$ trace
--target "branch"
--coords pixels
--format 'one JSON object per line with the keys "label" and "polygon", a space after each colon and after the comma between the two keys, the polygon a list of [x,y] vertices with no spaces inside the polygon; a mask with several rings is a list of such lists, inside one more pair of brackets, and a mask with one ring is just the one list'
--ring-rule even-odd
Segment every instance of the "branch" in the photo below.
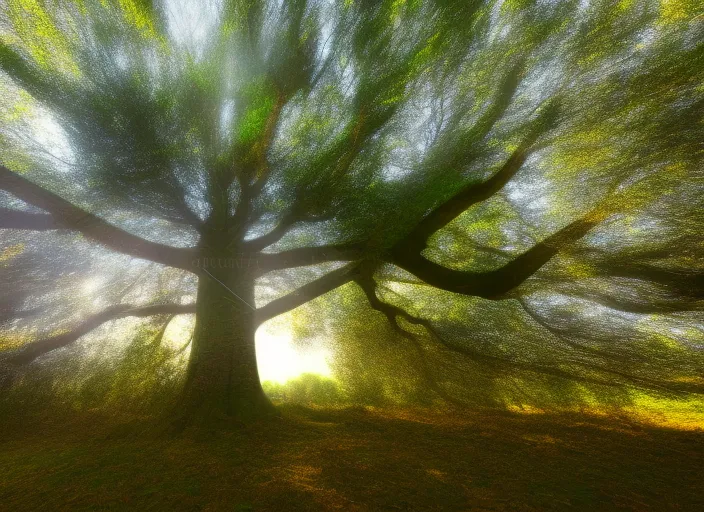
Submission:
{"label": "branch", "polygon": [[370,265],[364,265],[355,281],[363,290],[371,307],[385,315],[388,321],[397,333],[412,343],[419,356],[419,363],[421,372],[427,383],[439,396],[452,405],[461,405],[462,403],[445,391],[435,378],[425,358],[425,354],[423,348],[418,339],[409,332],[401,327],[396,316],[400,316],[410,323],[417,325],[422,325],[429,330],[433,329],[430,323],[412,316],[402,309],[382,301],[376,296],[376,283],[373,278],[374,266]]}
{"label": "branch", "polygon": [[[648,303],[634,301],[633,299],[616,297],[609,295],[595,292],[591,292],[585,295],[580,295],[579,297],[589,301],[597,303],[607,308],[627,313],[640,314],[663,314],[704,310],[704,300],[701,299],[686,297],[687,302],[675,302],[675,298],[668,302],[660,300],[654,302],[652,298]],[[397,283],[410,284],[416,286],[432,286],[416,278],[404,278],[396,276],[388,276],[388,279],[392,280]],[[516,299],[521,300],[521,296],[517,296]],[[507,256],[502,251],[501,256]],[[485,248],[492,250],[492,248]]]}
{"label": "branch", "polygon": [[61,228],[55,222],[52,216],[48,214],[38,213],[31,213],[13,209],[4,208],[0,208],[0,229],[7,229],[30,230],[38,231],[53,230]]}
{"label": "branch", "polygon": [[[120,253],[181,269],[192,270],[191,263],[196,252],[189,249],[176,248],[149,241],[127,232],[80,208],[51,192],[0,165],[0,188],[9,192],[26,202],[50,212],[56,226],[81,232],[84,236]],[[46,221],[43,217],[32,220],[37,225]],[[30,218],[26,217],[24,222],[30,222]]]}
{"label": "branch", "polygon": [[145,317],[157,315],[173,315],[195,313],[196,309],[196,304],[161,304],[137,307],[128,305],[113,306],[91,316],[71,331],[47,338],[29,343],[12,352],[9,356],[3,358],[3,362],[16,366],[27,365],[39,357],[52,351],[69,345],[106,322],[127,317]]}
{"label": "branch", "polygon": [[557,339],[576,350],[600,357],[607,358],[624,362],[629,362],[629,357],[614,353],[594,348],[590,346],[578,343],[571,340],[559,329],[555,328],[546,321],[537,313],[531,309],[523,298],[517,298],[518,301],[523,311],[536,323],[554,335]]}
{"label": "branch", "polygon": [[255,314],[255,324],[259,325],[270,319],[286,312],[294,309],[328,292],[353,280],[357,276],[359,263],[350,263],[302,286],[290,293],[280,298],[271,301],[264,306],[258,309]]}
{"label": "branch", "polygon": [[[578,382],[584,382],[613,387],[618,387],[623,384],[574,374],[556,367],[527,362],[515,361],[483,353],[467,347],[460,347],[447,341],[441,337],[430,321],[412,316],[403,309],[384,303],[380,303],[389,311],[394,311],[394,323],[396,323],[396,315],[400,316],[410,323],[424,327],[434,339],[450,350],[461,354],[478,363],[483,363],[498,369],[505,367],[549,375]],[[698,383],[690,384],[690,383],[659,381],[606,367],[592,364],[582,361],[564,361],[588,370],[610,374],[623,379],[628,382],[652,389],[681,393],[704,393],[704,386]],[[620,359],[617,354],[607,354],[615,359]],[[606,354],[596,351],[595,352],[602,356]],[[629,361],[624,356],[621,361]]]}
{"label": "branch", "polygon": [[[274,244],[286,235],[294,224],[298,222],[320,222],[328,220],[334,217],[329,214],[313,215],[306,212],[305,203],[298,201],[283,215],[276,227],[267,233],[256,238],[243,242],[243,248],[247,251],[258,252],[269,246]],[[295,196],[300,197],[305,194],[304,187],[297,187]]]}
{"label": "branch", "polygon": [[545,264],[563,248],[585,236],[589,231],[606,217],[606,212],[596,209],[583,217],[575,221],[498,269],[485,272],[475,272],[452,270],[428,260],[418,253],[406,251],[404,247],[392,249],[390,262],[409,272],[432,286],[451,292],[491,299],[500,298],[521,284]]}
{"label": "branch", "polygon": [[398,324],[397,316],[401,317],[409,323],[423,327],[429,334],[433,338],[449,350],[459,353],[478,363],[485,364],[499,369],[506,367],[550,375],[566,379],[588,382],[601,385],[617,386],[617,384],[572,374],[554,367],[513,361],[483,353],[467,347],[460,347],[446,341],[437,331],[429,320],[419,318],[412,315],[401,308],[383,302],[376,297],[373,279],[370,274],[362,274],[356,281],[363,289],[372,307],[381,312],[388,318],[394,328],[405,338],[412,339],[412,335]]}
{"label": "branch", "polygon": [[273,230],[261,236],[251,240],[245,241],[243,245],[246,251],[258,252],[271,245],[279,241],[288,231],[291,226],[298,220],[298,216],[293,211],[286,214]]}
{"label": "branch", "polygon": [[370,305],[374,309],[384,314],[389,322],[395,330],[405,338],[409,338],[410,334],[399,325],[396,317],[400,315],[408,321],[412,323],[416,323],[415,319],[402,309],[384,302],[379,299],[376,294],[376,283],[373,277],[374,268],[369,266],[365,266],[355,280],[365,294]]}
{"label": "branch", "polygon": [[497,192],[514,176],[524,163],[528,155],[527,150],[522,146],[516,150],[498,172],[486,181],[478,184],[472,184],[465,187],[447,201],[435,209],[418,224],[413,229],[406,237],[396,244],[396,248],[420,252],[426,247],[428,239],[436,232],[454,220],[472,206],[489,198]]}
{"label": "branch", "polygon": [[681,297],[690,300],[694,300],[701,299],[704,295],[704,272],[695,268],[691,270],[676,270],[636,263],[607,264],[602,267],[607,271],[609,276],[623,277],[630,279],[635,279],[657,284],[662,286]]}
{"label": "branch", "polygon": [[236,165],[241,168],[239,172],[235,172],[234,167],[231,173],[220,186],[220,190],[228,190],[235,177],[240,185],[240,197],[234,213],[231,217],[229,232],[237,240],[243,237],[249,224],[253,200],[260,194],[270,175],[270,169],[267,157],[268,150],[273,140],[281,112],[288,99],[277,91],[275,103],[267,118],[265,129],[261,138],[257,140],[248,148],[238,148],[245,157]]}
{"label": "branch", "polygon": [[161,328],[157,334],[152,342],[154,346],[159,346],[162,342],[166,331],[171,322],[176,315],[175,313],[170,313],[164,322]]}
{"label": "branch", "polygon": [[513,178],[523,165],[530,154],[538,137],[552,126],[555,114],[554,106],[548,105],[545,111],[538,119],[532,127],[528,135],[499,170],[485,182],[468,184],[444,203],[436,208],[416,225],[404,238],[395,245],[395,250],[406,250],[420,253],[426,247],[428,239],[437,231],[444,227],[474,205],[488,199],[498,192]]}
{"label": "branch", "polygon": [[263,272],[305,266],[334,261],[349,261],[361,259],[365,256],[364,248],[362,244],[341,244],[339,245],[297,248],[277,253],[261,253],[258,257],[258,263],[259,269]]}

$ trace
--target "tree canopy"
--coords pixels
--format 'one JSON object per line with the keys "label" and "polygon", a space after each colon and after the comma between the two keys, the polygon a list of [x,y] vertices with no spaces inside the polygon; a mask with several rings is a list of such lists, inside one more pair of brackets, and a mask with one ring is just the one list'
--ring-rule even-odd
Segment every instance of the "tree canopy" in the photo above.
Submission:
{"label": "tree canopy", "polygon": [[[251,338],[260,324],[286,313],[302,340],[325,331],[336,355],[338,376],[365,396],[420,394],[455,402],[522,402],[560,400],[575,395],[604,399],[638,389],[654,393],[698,394],[704,392],[704,174],[704,18],[696,0],[307,0],[277,1],[7,0],[0,8],[0,305],[2,377],[9,384],[31,366],[61,364],[61,354],[79,355],[128,332],[112,321],[139,317],[138,334],[156,348],[175,315],[196,314],[193,345],[159,353],[161,363],[190,354],[189,373],[199,367],[232,375],[250,370],[222,364],[242,324],[252,325],[242,336]],[[252,347],[234,351],[233,360],[247,360]],[[207,388],[198,377],[190,392]],[[210,352],[222,355],[206,364]]]}

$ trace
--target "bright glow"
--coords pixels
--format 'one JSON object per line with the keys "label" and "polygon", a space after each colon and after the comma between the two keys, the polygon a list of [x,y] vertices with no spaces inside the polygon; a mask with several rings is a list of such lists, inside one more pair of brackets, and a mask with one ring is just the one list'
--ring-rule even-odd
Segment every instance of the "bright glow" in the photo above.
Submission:
{"label": "bright glow", "polygon": [[313,373],[328,377],[332,374],[328,362],[329,352],[321,348],[306,350],[294,346],[290,332],[268,329],[264,326],[257,331],[256,340],[256,346],[259,374],[262,381],[273,381],[281,383],[305,373]]}
{"label": "bright glow", "polygon": [[195,315],[178,315],[172,319],[164,333],[162,344],[174,350],[179,351],[183,350],[181,354],[188,356],[190,353],[190,347],[189,340],[191,340],[192,334],[195,324]]}
{"label": "bright glow", "polygon": [[[332,374],[328,361],[330,356],[329,351],[320,348],[302,349],[294,345],[291,333],[283,322],[274,323],[270,322],[263,326],[257,331],[256,338],[257,361],[261,381],[274,381],[282,384],[305,373],[312,373],[328,377]],[[164,334],[162,343],[174,350],[178,350],[183,356],[188,357],[191,348],[187,344],[195,324],[195,315],[178,315],[172,320]]]}
{"label": "bright glow", "polygon": [[97,290],[101,283],[101,279],[93,277],[85,280],[81,286],[82,292],[86,295],[90,295]]}

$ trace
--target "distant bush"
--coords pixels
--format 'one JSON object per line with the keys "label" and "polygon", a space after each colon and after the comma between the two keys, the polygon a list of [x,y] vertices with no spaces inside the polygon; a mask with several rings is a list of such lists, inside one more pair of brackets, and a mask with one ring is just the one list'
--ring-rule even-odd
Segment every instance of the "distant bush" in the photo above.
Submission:
{"label": "distant bush", "polygon": [[283,384],[271,381],[266,381],[262,383],[264,390],[271,399],[277,401],[304,404],[327,405],[340,405],[350,401],[338,381],[317,374],[305,373],[296,378],[289,380]]}

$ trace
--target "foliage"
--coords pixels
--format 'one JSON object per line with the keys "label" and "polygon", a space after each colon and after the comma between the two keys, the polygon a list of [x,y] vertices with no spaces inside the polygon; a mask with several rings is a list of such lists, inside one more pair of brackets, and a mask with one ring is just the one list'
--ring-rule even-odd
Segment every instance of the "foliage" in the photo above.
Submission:
{"label": "foliage", "polygon": [[[215,388],[232,395],[236,342],[251,348],[259,324],[292,310],[299,338],[326,338],[335,357],[336,384],[309,376],[270,391],[302,401],[551,407],[633,404],[634,396],[687,400],[704,393],[704,261],[702,172],[704,161],[704,22],[696,2],[596,0],[270,1],[6,0],[0,14],[0,388],[48,371],[43,388],[54,394],[54,375],[65,373],[74,401],[107,405],[127,399],[158,408],[183,381],[186,355],[196,362],[210,356],[220,370]],[[79,365],[106,339],[118,344],[132,328],[142,332],[113,361],[74,372],[66,357],[73,356]],[[170,346],[159,333],[165,319],[196,312],[196,329]],[[187,384],[204,364],[188,365]],[[206,329],[218,324],[231,340]]]}
{"label": "foliage", "polygon": [[316,374],[304,373],[298,377],[287,381],[283,384],[271,381],[263,381],[264,391],[273,399],[277,401],[304,404],[311,404],[323,406],[339,406],[344,405],[349,402],[339,384],[333,379],[320,376]]}
{"label": "foliage", "polygon": [[[5,416],[34,417],[40,419],[63,418],[90,413],[98,413],[105,416],[128,417],[150,416],[168,411],[174,404],[183,381],[183,361],[178,351],[161,345],[160,327],[146,326],[131,332],[121,332],[119,336],[126,339],[114,341],[110,349],[91,353],[83,347],[76,347],[68,353],[57,354],[53,359],[37,366],[34,371],[25,373],[4,393],[0,402],[0,413]],[[110,334],[103,332],[105,339],[112,340]]]}

